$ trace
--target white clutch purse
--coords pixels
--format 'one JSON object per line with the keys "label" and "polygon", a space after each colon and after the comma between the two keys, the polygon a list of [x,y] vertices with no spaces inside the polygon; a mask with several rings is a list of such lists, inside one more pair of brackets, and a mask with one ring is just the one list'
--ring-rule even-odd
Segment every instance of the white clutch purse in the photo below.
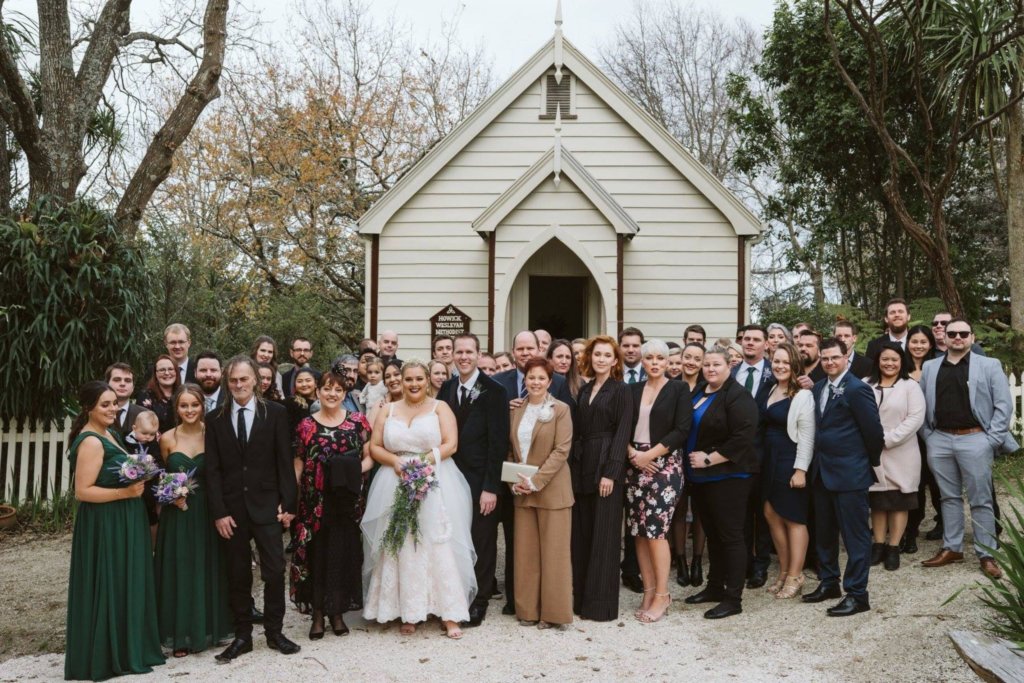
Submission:
{"label": "white clutch purse", "polygon": [[526,477],[531,477],[538,472],[538,467],[536,466],[508,461],[502,463],[501,480],[503,482],[514,484],[520,483],[521,479],[517,475],[521,474]]}

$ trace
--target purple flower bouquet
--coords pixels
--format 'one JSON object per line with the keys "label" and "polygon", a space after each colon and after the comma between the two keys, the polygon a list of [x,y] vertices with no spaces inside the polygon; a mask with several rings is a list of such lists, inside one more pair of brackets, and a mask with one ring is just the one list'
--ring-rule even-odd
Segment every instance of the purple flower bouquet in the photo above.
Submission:
{"label": "purple flower bouquet", "polygon": [[[195,469],[188,472],[163,472],[153,486],[156,502],[162,505],[172,504],[179,499],[184,499],[199,487],[194,478]],[[188,510],[187,503],[182,505],[181,510]]]}
{"label": "purple flower bouquet", "polygon": [[418,542],[420,538],[418,511],[420,505],[430,491],[439,487],[434,465],[427,461],[425,454],[419,458],[403,461],[391,513],[391,518],[383,538],[383,547],[397,557],[408,535],[412,536],[414,544]]}
{"label": "purple flower bouquet", "polygon": [[118,473],[121,483],[134,483],[150,479],[163,472],[152,455],[140,451],[139,453],[129,454],[125,460],[118,466],[111,468]]}

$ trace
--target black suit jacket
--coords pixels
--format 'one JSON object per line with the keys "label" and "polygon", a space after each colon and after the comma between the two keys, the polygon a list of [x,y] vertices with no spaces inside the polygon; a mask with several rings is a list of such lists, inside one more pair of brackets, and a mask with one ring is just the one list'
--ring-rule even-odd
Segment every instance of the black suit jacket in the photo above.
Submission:
{"label": "black suit jacket", "polygon": [[[689,388],[685,382],[668,382],[658,394],[651,408],[649,426],[651,445],[662,444],[671,452],[683,447],[686,443],[692,421],[692,406]],[[634,433],[638,420],[643,390],[646,385],[646,381],[625,386],[632,392],[632,425],[630,436]]]}
{"label": "black suit jacket", "polygon": [[110,429],[123,437],[130,433],[135,420],[139,413],[147,409],[130,400],[127,405],[127,411],[125,417],[124,423],[120,425],[116,417]]}
{"label": "black suit jacket", "polygon": [[[281,375],[281,386],[283,397],[287,398],[294,395],[294,388],[292,385],[293,378],[298,368],[294,367]],[[311,367],[309,367],[317,381],[319,383],[321,372]]]}
{"label": "black suit jacket", "polygon": [[[716,451],[728,458],[727,462],[697,471],[697,475],[708,477],[725,474],[746,473],[758,473],[760,468],[756,447],[759,413],[755,400],[748,391],[730,376],[705,411],[699,425],[696,439],[695,450],[711,453]],[[703,391],[706,385],[696,387],[697,392]]]}
{"label": "black suit jacket", "polygon": [[208,503],[212,519],[217,520],[229,515],[237,521],[248,519],[252,524],[265,525],[276,522],[279,504],[283,512],[295,513],[297,494],[289,427],[285,409],[277,403],[257,400],[252,427],[244,449],[239,444],[232,422],[232,400],[206,417],[205,451],[207,466]]}
{"label": "black suit jacket", "polygon": [[[519,397],[518,374],[518,369],[514,368],[494,375],[492,378],[505,389],[507,402]],[[558,373],[554,373],[549,391],[554,398],[567,404],[574,412],[576,403],[572,396],[565,378]]]}
{"label": "black suit jacket", "polygon": [[460,405],[459,400],[460,379],[455,377],[446,381],[439,391],[438,398],[446,402],[456,416],[458,427],[458,446],[453,458],[469,484],[475,501],[483,490],[497,495],[502,487],[500,479],[502,464],[508,455],[510,422],[508,401],[503,387],[480,371],[472,392],[477,396]]}
{"label": "black suit jacket", "polygon": [[849,363],[849,371],[856,377],[860,379],[870,376],[873,370],[873,361],[864,355],[854,352],[853,356]]}

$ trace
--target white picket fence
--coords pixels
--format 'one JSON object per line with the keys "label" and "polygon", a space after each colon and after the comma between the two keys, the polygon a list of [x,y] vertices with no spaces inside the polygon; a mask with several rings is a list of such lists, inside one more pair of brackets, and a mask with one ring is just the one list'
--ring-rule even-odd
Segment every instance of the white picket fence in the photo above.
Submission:
{"label": "white picket fence", "polygon": [[[0,498],[9,501],[25,500],[40,495],[47,500],[66,491],[71,487],[71,473],[67,453],[71,423],[70,417],[61,425],[36,425],[33,429],[26,425],[18,429],[11,429],[9,425],[0,421]],[[1014,410],[1013,431],[1019,438],[1024,432],[1024,387],[1011,375],[1009,380]]]}

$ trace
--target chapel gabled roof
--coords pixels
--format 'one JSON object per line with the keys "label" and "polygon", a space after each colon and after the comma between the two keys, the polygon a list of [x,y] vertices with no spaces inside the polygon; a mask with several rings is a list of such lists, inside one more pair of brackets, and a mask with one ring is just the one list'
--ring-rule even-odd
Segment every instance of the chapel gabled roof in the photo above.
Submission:
{"label": "chapel gabled roof", "polygon": [[359,232],[363,235],[380,234],[387,223],[406,203],[506,109],[558,63],[567,69],[618,115],[724,215],[738,235],[759,235],[762,228],[760,221],[749,209],[662,126],[566,39],[556,35],[535,53],[532,57],[452,131],[441,140],[385,193],[381,196],[359,221]]}

